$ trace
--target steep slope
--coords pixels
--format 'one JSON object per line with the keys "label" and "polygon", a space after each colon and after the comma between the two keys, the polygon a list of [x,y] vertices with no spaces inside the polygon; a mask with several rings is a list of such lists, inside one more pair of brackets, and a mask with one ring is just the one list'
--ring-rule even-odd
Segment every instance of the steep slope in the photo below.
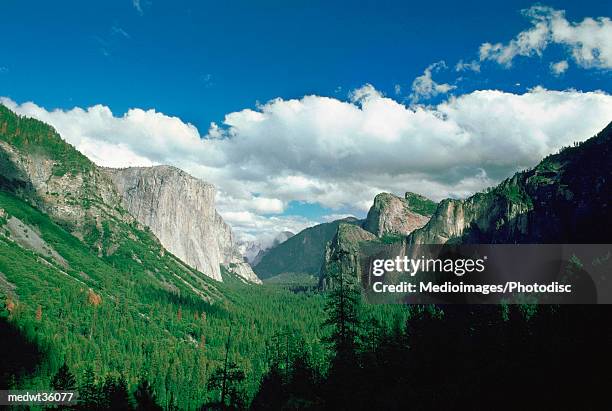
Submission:
{"label": "steep slope", "polygon": [[326,245],[334,236],[340,223],[359,224],[361,221],[354,218],[347,218],[327,223],[320,224],[306,229],[297,234],[286,241],[271,249],[264,255],[259,263],[253,268],[258,276],[263,279],[275,276],[284,273],[295,273],[317,275],[319,274],[324,258]]}
{"label": "steep slope", "polygon": [[[398,253],[406,244],[483,243],[608,243],[612,228],[612,123],[596,136],[582,143],[564,149],[558,154],[548,156],[533,169],[518,173],[492,188],[463,200],[447,199],[439,203],[429,221],[422,227],[414,230],[405,238],[401,235],[391,235],[407,227],[405,219],[399,218],[406,209],[400,198],[387,194],[379,195],[368,216],[370,222],[364,225],[377,234],[380,238],[369,238],[353,228],[337,234],[329,245],[321,272],[320,285],[326,287],[330,270],[354,273],[360,273],[359,260],[377,243],[396,243]],[[414,197],[410,192],[405,196],[414,205]],[[425,209],[431,210],[432,204],[425,204]]]}
{"label": "steep slope", "polygon": [[191,176],[183,171],[171,166],[156,166],[154,167],[136,167],[120,169],[103,169],[112,180],[121,196],[123,205],[138,221],[147,226],[159,239],[163,246],[187,264],[218,281],[222,281],[220,266],[224,265],[249,281],[259,282],[249,265],[243,260],[235,245],[230,227],[224,222],[215,209],[215,187]]}
{"label": "steep slope", "polygon": [[411,193],[407,193],[404,199],[389,193],[381,193],[376,196],[372,206],[369,211],[363,227],[367,230],[379,237],[388,234],[393,234],[406,235],[418,228],[420,228],[426,224],[431,214],[418,214],[429,212],[428,206],[435,203],[421,196]]}
{"label": "steep slope", "polygon": [[[278,289],[251,286],[222,267],[222,275],[231,281],[220,283],[189,267],[164,248],[150,230],[135,219],[123,208],[121,199],[109,177],[59,137],[51,127],[38,121],[17,116],[0,105],[0,322],[0,327],[10,326],[20,343],[9,352],[25,353],[23,348],[34,347],[38,353],[33,375],[0,366],[0,382],[10,382],[2,388],[49,390],[49,379],[65,361],[80,383],[86,369],[91,368],[100,384],[109,376],[124,376],[130,391],[134,390],[142,376],[146,375],[161,405],[175,409],[198,409],[204,402],[216,400],[216,392],[207,389],[208,378],[223,362],[228,332],[232,330],[231,359],[250,373],[244,387],[250,397],[269,363],[264,354],[270,341],[284,329],[301,329],[308,344],[316,345],[321,337],[320,325],[323,300],[318,296],[301,296]],[[15,363],[30,360],[16,355]],[[222,250],[221,255],[229,255],[229,250]]]}
{"label": "steep slope", "polygon": [[531,170],[518,173],[496,187],[463,200],[448,199],[441,202],[429,223],[409,236],[409,242],[421,244],[434,244],[450,242],[479,243],[608,243],[612,227],[612,123],[596,136],[580,144],[565,148],[560,153],[549,156]]}
{"label": "steep slope", "polygon": [[351,273],[360,272],[360,244],[363,242],[376,240],[376,236],[356,225],[352,224],[341,223],[338,226],[336,233],[333,238],[326,246],[324,261],[321,270],[319,279],[319,287],[324,288],[331,287],[331,271],[336,269],[341,271],[345,274]]}
{"label": "steep slope", "polygon": [[42,122],[17,116],[0,104],[0,187],[13,192],[21,198],[52,216],[56,220],[67,227],[70,232],[81,239],[86,239],[94,244],[101,253],[113,251],[101,249],[105,238],[117,239],[116,231],[103,229],[102,222],[108,220],[129,224],[135,221],[120,205],[121,200],[109,178],[84,156],[71,146],[65,143],[53,129]]}

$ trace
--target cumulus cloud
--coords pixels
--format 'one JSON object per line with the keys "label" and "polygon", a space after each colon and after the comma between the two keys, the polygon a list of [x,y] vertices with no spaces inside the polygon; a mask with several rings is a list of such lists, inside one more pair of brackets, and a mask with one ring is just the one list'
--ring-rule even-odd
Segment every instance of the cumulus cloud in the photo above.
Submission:
{"label": "cumulus cloud", "polygon": [[437,200],[446,197],[462,197],[497,183],[517,170],[533,166],[543,157],[572,142],[592,136],[612,120],[612,96],[603,92],[557,91],[535,88],[521,94],[490,90],[483,90],[448,99],[434,107],[408,106],[383,95],[370,84],[352,92],[348,101],[313,95],[291,100],[275,99],[257,107],[227,114],[222,125],[213,124],[202,133],[193,125],[155,110],[130,109],[124,115],[114,115],[106,105],[51,111],[32,103],[18,104],[4,97],[0,101],[18,113],[38,118],[53,125],[63,137],[100,165],[113,166],[172,164],[216,185],[219,193],[217,201],[221,214],[244,236],[287,230],[295,232],[315,222],[304,218],[280,215],[291,201],[306,201],[346,213],[364,213],[369,208],[375,195],[383,191],[401,194],[406,191],[418,192]]}
{"label": "cumulus cloud", "polygon": [[425,70],[423,74],[415,79],[412,84],[412,91],[411,98],[414,103],[422,99],[428,99],[438,95],[447,93],[451,90],[456,88],[456,86],[444,83],[437,83],[432,78],[432,72],[436,72],[442,69],[447,69],[446,65],[444,61],[439,61],[428,66]]}
{"label": "cumulus cloud", "polygon": [[550,64],[550,68],[552,72],[555,76],[558,76],[562,74],[568,69],[569,65],[567,61],[563,60],[558,62]]}
{"label": "cumulus cloud", "polygon": [[565,16],[565,11],[543,6],[534,6],[522,12],[529,19],[532,24],[530,28],[521,32],[513,39],[506,44],[498,43],[484,43],[480,46],[479,55],[481,61],[492,60],[502,65],[510,66],[516,56],[541,56],[544,50],[551,44],[556,44],[565,47],[574,61],[581,67],[607,69],[612,68],[612,22],[609,17],[586,18],[581,22],[569,22]]}
{"label": "cumulus cloud", "polygon": [[280,232],[287,231],[297,233],[309,227],[319,223],[300,216],[271,216],[267,218],[252,212],[246,211],[232,211],[222,210],[220,213],[226,222],[232,226],[236,232],[239,240],[243,242],[250,241],[256,242],[264,246],[269,246]]}

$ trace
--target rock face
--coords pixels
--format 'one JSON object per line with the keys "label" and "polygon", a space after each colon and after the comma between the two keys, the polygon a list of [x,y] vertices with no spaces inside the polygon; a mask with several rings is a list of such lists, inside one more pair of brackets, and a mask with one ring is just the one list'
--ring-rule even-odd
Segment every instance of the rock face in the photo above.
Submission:
{"label": "rock face", "polygon": [[413,212],[408,201],[392,194],[388,193],[381,193],[375,197],[373,205],[370,209],[364,224],[364,228],[378,237],[388,234],[394,234],[407,235],[416,229],[423,227],[430,217]]}
{"label": "rock face", "polygon": [[350,274],[359,273],[361,269],[360,264],[360,243],[368,241],[372,241],[376,240],[375,235],[354,224],[341,223],[338,227],[336,234],[326,247],[324,260],[319,279],[319,287],[324,289],[332,286],[333,278],[333,271],[340,271],[344,274]]}
{"label": "rock face", "polygon": [[88,236],[89,242],[102,253],[110,253],[104,247],[115,242],[119,236],[116,224],[104,227],[102,222],[109,221],[131,224],[135,221],[121,206],[121,199],[109,177],[83,155],[70,145],[64,142],[56,131],[42,122],[17,116],[5,107],[0,104],[0,188],[14,193],[22,199],[48,214],[81,240]]}
{"label": "rock face", "polygon": [[259,282],[249,265],[243,260],[235,246],[231,229],[223,220],[215,209],[215,190],[214,186],[193,177],[181,170],[170,166],[156,166],[154,167],[137,167],[121,169],[105,169],[106,173],[110,176],[122,198],[122,204],[138,221],[147,226],[159,239],[163,246],[187,264],[216,280],[222,281],[220,264],[224,265],[230,270],[251,282]]}
{"label": "rock face", "polygon": [[[612,229],[612,123],[596,136],[580,144],[565,148],[557,154],[548,156],[532,169],[515,174],[495,187],[462,200],[447,199],[440,202],[427,223],[418,229],[410,221],[409,212],[414,214],[415,206],[424,213],[431,209],[432,204],[422,203],[422,197],[407,193],[404,201],[399,197],[384,193],[377,196],[364,227],[379,237],[376,241],[383,241],[385,233],[404,233],[411,231],[398,247],[408,244],[486,244],[541,243],[545,244],[574,243],[608,243]],[[321,275],[321,285],[326,287],[330,269],[353,274],[359,273],[359,254],[372,243],[362,235],[348,235],[339,228],[338,233],[328,247]]]}
{"label": "rock face", "polygon": [[408,241],[415,244],[468,243],[607,243],[612,225],[612,134],[612,123],[596,136],[578,145],[565,148],[558,154],[548,156],[533,169],[516,174],[494,188],[483,193],[478,193],[464,200],[445,200],[441,202],[428,224],[410,234]]}
{"label": "rock face", "polygon": [[379,242],[398,241],[415,230],[422,227],[428,222],[433,211],[436,207],[436,203],[418,194],[407,192],[404,198],[388,193],[381,193],[376,196],[366,218],[361,225],[340,224],[337,229],[332,239],[326,246],[324,258],[319,275],[319,286],[324,289],[331,285],[334,271],[354,275],[360,272],[360,251],[362,246],[372,242]]}

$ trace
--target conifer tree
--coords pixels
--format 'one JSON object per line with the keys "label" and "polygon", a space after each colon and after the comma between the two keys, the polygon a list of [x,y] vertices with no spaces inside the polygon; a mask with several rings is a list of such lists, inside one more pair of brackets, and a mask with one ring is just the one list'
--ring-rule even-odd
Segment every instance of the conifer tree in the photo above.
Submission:
{"label": "conifer tree", "polygon": [[76,381],[74,375],[70,371],[65,361],[64,363],[57,372],[51,379],[51,387],[56,391],[74,391],[76,387]]}
{"label": "conifer tree", "polygon": [[85,368],[85,369],[82,381],[79,387],[79,400],[80,408],[84,410],[95,410],[99,408],[100,402],[100,393],[96,385],[94,372],[90,365]]}
{"label": "conifer tree", "polygon": [[149,383],[147,379],[143,378],[140,382],[134,393],[134,395],[136,402],[136,411],[144,411],[148,410],[153,411],[162,410],[162,407],[158,405],[156,401],[156,397],[153,389]]}

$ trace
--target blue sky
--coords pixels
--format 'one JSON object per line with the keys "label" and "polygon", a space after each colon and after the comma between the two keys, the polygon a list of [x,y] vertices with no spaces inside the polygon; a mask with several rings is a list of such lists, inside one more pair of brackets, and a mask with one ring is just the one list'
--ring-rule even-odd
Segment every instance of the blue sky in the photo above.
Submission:
{"label": "blue sky", "polygon": [[[210,121],[221,121],[225,114],[277,97],[289,98],[312,94],[331,96],[344,94],[368,82],[381,91],[391,94],[396,83],[406,87],[432,62],[443,60],[451,62],[473,58],[482,41],[501,41],[509,39],[529,25],[519,11],[532,5],[530,1],[498,2],[482,1],[400,2],[382,1],[361,2],[297,1],[229,2],[141,1],[141,14],[130,0],[97,2],[93,1],[34,2],[9,0],[3,2],[2,13],[0,66],[9,70],[0,77],[0,87],[4,94],[18,101],[33,100],[48,108],[86,107],[98,103],[108,105],[116,113],[132,107],[153,108],[205,128]],[[537,61],[521,62],[511,71],[494,69],[481,76],[462,82],[460,92],[489,86],[513,91],[538,84],[553,88],[575,87],[586,90],[603,87],[601,73],[573,70],[561,78],[549,77],[546,65]],[[612,5],[609,1],[545,2],[554,8],[565,9],[569,20],[578,20],[586,16],[612,16]],[[544,60],[554,60],[555,53],[550,53]]]}
{"label": "blue sky", "polygon": [[[546,90],[611,91],[612,79],[604,51],[596,49],[595,63],[576,60],[571,54],[580,38],[551,42],[543,48],[511,58],[511,67],[492,58],[479,59],[479,49],[484,42],[506,44],[534,24],[520,11],[533,6],[534,2],[447,1],[431,2],[375,1],[362,2],[274,1],[194,2],[153,0],[39,2],[4,0],[0,28],[0,95],[18,104],[31,101],[45,110],[83,108],[101,104],[119,118],[130,109],[151,109],[195,126],[205,140],[211,122],[230,129],[226,116],[249,108],[257,112],[259,105],[279,97],[285,101],[311,95],[331,97],[342,102],[350,101],[349,93],[370,84],[379,96],[386,96],[407,107],[417,103],[433,105],[447,101],[448,97],[468,95],[476,90],[501,90],[518,96],[539,85]],[[296,216],[311,221],[322,221],[327,215],[349,213],[363,215],[365,207],[332,199],[316,200],[312,190],[288,194],[256,189],[246,195],[244,187],[231,189],[234,181],[252,182],[246,174],[263,175],[264,170],[251,165],[252,156],[242,155],[224,152],[224,161],[245,161],[222,178],[211,168],[221,160],[184,165],[174,155],[171,160],[201,177],[213,180],[230,199],[266,198],[272,200],[253,212],[258,216]],[[611,1],[546,1],[551,10],[566,10],[563,18],[575,25],[587,18],[612,17]],[[320,167],[327,174],[342,171],[322,163],[324,156],[318,155],[298,170],[279,163],[289,182],[304,176],[303,186],[322,181],[305,171],[309,167]],[[436,84],[448,87],[415,100],[413,82],[427,67],[443,60],[430,70]],[[495,170],[509,171],[505,164],[484,169],[488,176],[480,184],[498,181]],[[454,172],[478,177],[480,172],[472,165],[458,165]],[[480,71],[454,69],[458,61],[478,62]],[[135,147],[131,150],[155,163],[167,161]],[[298,142],[290,148],[295,162],[305,161]],[[569,64],[558,76],[551,71],[551,64],[564,61]],[[477,189],[479,184],[468,184],[456,194],[461,195]],[[450,194],[452,189],[429,190],[433,197]],[[455,179],[438,173],[438,183]],[[406,171],[388,172],[390,180]],[[606,41],[606,22],[599,20]],[[237,129],[247,130],[241,117]],[[396,187],[377,182],[376,188]],[[322,182],[315,191],[326,190]],[[357,97],[352,104],[363,104]],[[348,163],[356,154],[343,159]],[[219,145],[208,152],[220,151]],[[483,163],[493,161],[482,156]],[[337,187],[345,183],[333,180]]]}

